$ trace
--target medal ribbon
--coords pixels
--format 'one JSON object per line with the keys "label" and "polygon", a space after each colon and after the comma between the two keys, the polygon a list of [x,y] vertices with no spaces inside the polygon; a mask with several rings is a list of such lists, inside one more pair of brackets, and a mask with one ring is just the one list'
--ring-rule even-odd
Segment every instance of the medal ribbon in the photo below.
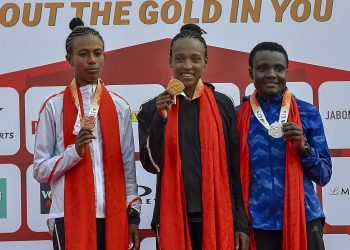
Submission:
{"label": "medal ribbon", "polygon": [[[73,134],[76,135],[78,134],[81,128],[81,119],[84,118],[84,113],[82,97],[80,90],[77,85],[75,79],[73,79],[70,86],[71,92],[74,99],[75,104],[76,108],[77,106],[78,112],[76,120],[74,127]],[[102,91],[101,84],[103,84],[101,80],[99,78],[97,85],[94,96],[93,100],[88,116],[91,116],[95,118],[96,121],[100,105],[101,95]]]}
{"label": "medal ribbon", "polygon": [[[268,130],[269,130],[270,125],[267,120],[259,103],[256,97],[257,93],[256,89],[250,98],[250,103],[255,116],[260,123]],[[291,92],[287,89],[283,97],[282,102],[278,123],[281,124],[287,122],[291,103]]]}

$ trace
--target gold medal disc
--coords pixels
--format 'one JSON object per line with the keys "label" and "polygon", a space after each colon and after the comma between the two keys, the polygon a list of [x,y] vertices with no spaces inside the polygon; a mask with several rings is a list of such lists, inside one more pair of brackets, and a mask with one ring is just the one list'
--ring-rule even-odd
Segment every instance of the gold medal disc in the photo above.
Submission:
{"label": "gold medal disc", "polygon": [[173,79],[168,83],[167,90],[172,96],[176,96],[182,93],[185,88],[184,84],[180,81],[176,79]]}

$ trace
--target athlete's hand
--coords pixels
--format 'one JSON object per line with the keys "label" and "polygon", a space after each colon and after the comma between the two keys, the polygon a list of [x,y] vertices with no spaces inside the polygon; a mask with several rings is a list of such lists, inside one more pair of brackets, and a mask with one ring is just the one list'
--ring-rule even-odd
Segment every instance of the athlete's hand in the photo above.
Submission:
{"label": "athlete's hand", "polygon": [[156,101],[157,111],[160,117],[162,117],[162,119],[166,120],[168,115],[168,111],[171,109],[171,105],[172,105],[174,101],[173,98],[167,90],[164,91],[164,92],[157,96]]}
{"label": "athlete's hand", "polygon": [[75,146],[76,151],[80,157],[83,157],[85,150],[85,146],[92,142],[92,140],[96,138],[93,134],[93,130],[92,129],[82,128],[81,129],[76,137]]}
{"label": "athlete's hand", "polygon": [[300,127],[296,124],[292,122],[287,122],[282,125],[282,129],[285,139],[293,143],[294,146],[298,153],[298,154],[302,154],[304,152],[305,148],[303,141],[303,131],[301,127]]}
{"label": "athlete's hand", "polygon": [[248,250],[249,248],[249,244],[250,238],[246,233],[242,232],[235,232],[235,249],[238,250]]}
{"label": "athlete's hand", "polygon": [[134,224],[129,224],[129,249],[138,250],[140,249],[140,238],[138,225]]}

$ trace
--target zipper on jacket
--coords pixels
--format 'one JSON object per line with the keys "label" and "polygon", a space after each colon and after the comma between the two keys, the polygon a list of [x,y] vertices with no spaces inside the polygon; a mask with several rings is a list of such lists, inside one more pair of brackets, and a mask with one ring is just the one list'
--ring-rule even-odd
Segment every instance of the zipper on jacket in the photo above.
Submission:
{"label": "zipper on jacket", "polygon": [[[272,165],[273,165],[272,159],[272,155],[271,150],[272,152],[271,145],[271,136],[267,135],[268,136],[269,150],[269,159],[270,167],[271,177],[272,189],[272,193],[275,193],[275,189],[274,174],[274,170]],[[267,100],[267,116],[265,117],[268,117],[267,120],[270,120],[271,113],[271,109],[270,102],[271,101]]]}

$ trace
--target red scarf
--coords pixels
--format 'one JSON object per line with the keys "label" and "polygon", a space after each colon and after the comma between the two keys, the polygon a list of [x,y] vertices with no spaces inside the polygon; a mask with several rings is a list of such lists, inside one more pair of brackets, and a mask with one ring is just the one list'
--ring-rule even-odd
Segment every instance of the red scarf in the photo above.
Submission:
{"label": "red scarf", "polygon": [[[286,155],[286,164],[284,206],[283,229],[283,249],[288,250],[307,250],[306,226],[304,196],[303,172],[299,157],[292,143],[287,142]],[[243,198],[246,211],[249,211],[248,203],[249,199],[250,177],[250,161],[249,154],[248,135],[250,126],[252,111],[249,101],[247,101],[241,105],[237,115],[238,131],[240,139],[240,170],[242,186]],[[302,127],[298,109],[296,102],[293,96],[292,96],[289,116],[288,121],[296,123],[298,126]],[[252,235],[251,240],[251,250],[255,250],[256,249],[254,237]]]}
{"label": "red scarf", "polygon": [[[203,234],[203,249],[211,250],[220,249],[234,249],[234,233],[233,220],[226,153],[225,140],[223,133],[222,121],[216,101],[212,92],[206,85],[202,94],[199,98],[199,126],[202,172]],[[160,232],[160,249],[169,250],[192,250],[188,226],[181,162],[181,158],[179,146],[178,125],[179,101],[177,101],[168,114],[168,118],[166,127],[164,165],[162,171],[161,185]],[[191,117],[187,118],[191,123]]]}
{"label": "red scarf", "polygon": [[[101,84],[102,89],[99,113],[98,112],[102,134],[103,144],[103,162],[105,182],[105,204],[106,226],[106,249],[128,249],[128,225],[126,203],[126,193],[123,162],[121,150],[118,117],[115,104],[105,87]],[[67,250],[84,249],[97,249],[96,226],[96,216],[94,188],[94,182],[91,156],[89,148],[87,146],[82,160],[65,174],[64,208],[65,246]],[[64,141],[65,147],[74,144],[76,136],[72,134],[78,111],[74,103],[74,99],[69,85],[64,91],[63,108],[63,119]]]}

